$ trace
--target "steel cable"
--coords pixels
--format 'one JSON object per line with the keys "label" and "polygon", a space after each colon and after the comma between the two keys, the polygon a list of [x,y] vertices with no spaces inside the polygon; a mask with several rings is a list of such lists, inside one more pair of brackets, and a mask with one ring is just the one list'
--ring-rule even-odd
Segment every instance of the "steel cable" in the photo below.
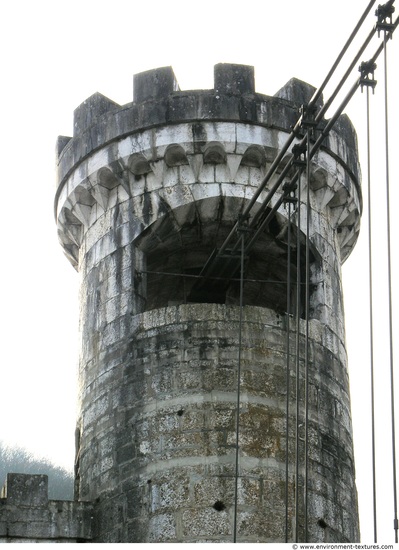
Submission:
{"label": "steel cable", "polygon": [[392,307],[392,277],[391,254],[391,233],[390,210],[390,177],[389,154],[389,126],[388,103],[388,74],[387,51],[387,42],[391,34],[384,31],[384,98],[385,120],[385,159],[386,181],[386,211],[387,233],[387,260],[388,282],[388,294],[389,350],[390,372],[391,408],[392,446],[392,464],[394,512],[394,520],[395,542],[398,543],[398,520],[397,497],[396,451],[395,414],[395,399],[394,376],[393,347],[393,330]]}
{"label": "steel cable", "polygon": [[[305,465],[304,488],[304,516],[305,542],[308,542],[308,428],[309,406],[309,327],[310,305],[310,244],[309,240],[310,236],[310,216],[311,212],[310,205],[310,158],[307,153],[306,184],[307,184],[306,201],[306,233],[305,256],[305,355],[304,359],[305,391],[305,444],[304,457]],[[310,136],[311,130],[308,126],[307,133],[307,151],[310,151]]]}
{"label": "steel cable", "polygon": [[238,507],[238,490],[239,468],[239,440],[240,418],[241,383],[241,366],[242,344],[243,305],[243,294],[244,272],[244,261],[245,239],[245,235],[242,227],[241,234],[241,252],[240,275],[240,294],[239,317],[239,331],[238,354],[237,381],[237,395],[236,430],[236,443],[235,466],[235,486],[234,509],[233,543],[237,543],[237,529]]}
{"label": "steel cable", "polygon": [[[282,160],[296,137],[302,123],[302,117],[300,117],[279,153],[272,163],[265,176],[249,202],[244,209],[242,215],[244,219],[249,218],[253,207],[262,192],[280,165]],[[370,32],[342,78],[336,87],[333,93],[320,109],[315,118],[316,122],[320,122],[324,115],[335,99],[363,53],[375,34],[376,28],[373,28]],[[309,104],[310,105],[314,104],[328,82],[331,78],[343,56],[352,42],[372,7],[375,2],[372,0],[369,4],[351,35],[324,81],[322,85],[315,93]],[[222,245],[219,250],[219,254],[223,254],[226,250],[233,237],[236,232],[238,225],[238,221],[234,226]],[[279,185],[274,184],[266,199],[262,203],[263,208],[278,189]],[[237,242],[233,249],[237,247]],[[319,142],[317,148],[321,145]],[[261,213],[258,211],[257,216]],[[339,114],[343,113],[340,110]],[[313,154],[315,154],[315,148]]]}
{"label": "steel cable", "polygon": [[369,278],[369,322],[370,344],[370,364],[371,386],[371,422],[372,456],[372,476],[373,498],[373,515],[374,537],[374,542],[377,543],[377,511],[376,488],[376,463],[375,440],[375,395],[374,372],[374,341],[373,318],[373,289],[372,266],[372,230],[371,201],[371,160],[370,137],[370,107],[369,88],[367,85],[366,90],[366,121],[367,127],[366,131],[367,139],[367,146],[368,200],[368,256]]}
{"label": "steel cable", "polygon": [[286,337],[286,433],[285,450],[286,454],[285,467],[286,484],[285,485],[285,542],[288,543],[289,533],[289,433],[290,393],[290,323],[291,301],[291,201],[288,200],[287,244],[287,307],[287,313],[286,328],[287,332]]}
{"label": "steel cable", "polygon": [[300,253],[301,247],[300,238],[301,216],[301,183],[299,178],[298,190],[297,217],[297,256],[296,260],[297,270],[296,308],[296,425],[295,448],[295,542],[299,542],[299,474],[300,456],[299,443],[300,437],[299,433],[300,427],[300,329],[301,307],[301,264]]}

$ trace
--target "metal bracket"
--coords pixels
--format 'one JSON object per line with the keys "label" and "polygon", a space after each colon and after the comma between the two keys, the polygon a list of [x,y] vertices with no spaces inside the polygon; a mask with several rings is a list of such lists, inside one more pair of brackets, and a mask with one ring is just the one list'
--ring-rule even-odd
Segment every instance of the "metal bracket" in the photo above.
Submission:
{"label": "metal bracket", "polygon": [[362,62],[359,67],[359,71],[361,74],[360,81],[361,91],[363,91],[363,86],[367,86],[372,88],[373,93],[376,86],[377,82],[374,78],[374,72],[378,65],[373,61],[371,60],[366,62]]}
{"label": "metal bracket", "polygon": [[302,117],[301,122],[301,126],[305,128],[316,128],[318,123],[315,121],[315,117],[317,109],[316,105],[309,104],[307,105],[302,105],[300,109],[300,112]]}
{"label": "metal bracket", "polygon": [[293,165],[296,166],[305,167],[307,164],[306,156],[307,148],[306,143],[302,144],[297,144],[293,146],[292,151],[294,157],[293,161]]}
{"label": "metal bracket", "polygon": [[293,182],[287,182],[282,186],[283,194],[283,203],[285,207],[288,203],[295,204],[293,205],[297,204],[298,200],[296,196],[295,197],[295,192],[298,186],[297,186],[296,182],[292,183]]}
{"label": "metal bracket", "polygon": [[379,5],[375,13],[377,17],[378,21],[377,20],[376,28],[378,32],[378,36],[379,38],[381,30],[387,33],[391,39],[392,33],[396,26],[392,23],[392,16],[395,11],[395,7],[393,6],[394,0],[389,0],[385,5]]}
{"label": "metal bracket", "polygon": [[248,216],[245,217],[240,214],[238,217],[238,221],[237,228],[236,230],[238,234],[247,233],[251,233],[254,231],[248,225]]}

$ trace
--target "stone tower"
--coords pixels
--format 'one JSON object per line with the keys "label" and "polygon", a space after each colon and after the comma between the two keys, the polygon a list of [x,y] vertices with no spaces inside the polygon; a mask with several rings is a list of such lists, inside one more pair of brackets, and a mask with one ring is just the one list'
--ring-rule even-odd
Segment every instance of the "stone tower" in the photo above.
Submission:
{"label": "stone tower", "polygon": [[[245,261],[242,305],[235,267],[227,256],[214,277],[201,277],[205,263],[222,245],[297,121],[299,108],[309,101],[315,89],[294,78],[272,97],[255,92],[253,67],[223,64],[215,66],[213,90],[181,91],[170,67],[135,74],[133,102],[122,107],[96,92],[74,111],[74,136],[58,138],[58,180],[55,207],[59,238],[68,259],[80,274],[80,318],[79,407],[76,436],[76,499],[94,504],[94,542],[233,542],[282,542],[294,539],[296,528],[300,540],[304,540],[304,448],[302,431],[295,448],[296,398],[295,342],[287,348],[287,208],[282,205],[260,236]],[[310,187],[310,278],[308,452],[308,541],[358,541],[359,535],[340,269],[356,242],[361,206],[356,137],[347,116],[341,116],[312,161]],[[298,385],[303,396],[303,364],[305,321],[298,322],[300,362]],[[296,273],[296,242],[303,242],[304,226],[296,227],[293,215],[292,272]],[[292,359],[289,369],[288,461],[286,452],[287,350]],[[304,403],[299,401],[299,416],[304,415]],[[273,197],[272,207],[281,195],[281,188]],[[292,158],[292,146],[285,160]]]}

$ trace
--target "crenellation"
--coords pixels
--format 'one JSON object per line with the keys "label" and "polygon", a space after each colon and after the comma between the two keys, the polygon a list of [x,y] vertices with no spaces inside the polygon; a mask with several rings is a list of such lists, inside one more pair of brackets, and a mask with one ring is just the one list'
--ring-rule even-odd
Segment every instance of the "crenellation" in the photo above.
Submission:
{"label": "crenellation", "polygon": [[97,123],[98,119],[104,114],[110,111],[120,108],[118,104],[97,92],[88,98],[78,107],[74,110],[74,136],[78,135],[89,129],[92,125]]}
{"label": "crenellation", "polygon": [[215,94],[239,95],[240,96],[244,94],[255,94],[255,78],[254,67],[245,65],[220,63],[214,66],[214,88]]}
{"label": "crenellation", "polygon": [[179,91],[179,86],[171,66],[150,70],[134,75],[133,80],[133,101],[136,103],[140,103],[148,100],[159,99],[165,97],[174,92]]}
{"label": "crenellation", "polygon": [[58,136],[56,143],[56,154],[57,158],[59,157],[61,153],[64,149],[68,143],[72,138],[69,136]]}

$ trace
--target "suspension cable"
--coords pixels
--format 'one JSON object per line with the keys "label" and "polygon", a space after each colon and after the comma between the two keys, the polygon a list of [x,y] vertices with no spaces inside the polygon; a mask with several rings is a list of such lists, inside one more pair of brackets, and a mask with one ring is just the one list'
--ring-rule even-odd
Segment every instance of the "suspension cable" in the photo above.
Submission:
{"label": "suspension cable", "polygon": [[[282,159],[297,135],[299,129],[302,123],[302,117],[300,117],[280,152],[273,162],[264,178],[244,210],[242,215],[245,220],[250,216],[250,211],[274,173],[280,165]],[[333,101],[336,97],[377,30],[374,26],[364,42],[333,93],[325,103],[315,117],[315,122],[320,122]],[[308,154],[311,158],[315,155],[324,140],[360,85],[360,78],[358,78],[349,91],[337,109],[335,113],[330,119]],[[277,181],[273,184],[267,196],[253,218],[257,220],[271,200],[281,184],[285,175],[292,166],[292,162],[289,162],[284,168]],[[225,252],[237,228],[237,222],[218,251],[219,256]],[[381,53],[384,47],[382,42],[369,63],[375,62]],[[390,36],[399,24],[399,18],[397,18],[388,36]],[[291,181],[296,181],[299,175],[299,171],[297,171]],[[298,145],[303,146],[306,141],[306,135]],[[251,220],[250,227],[253,228],[255,220]],[[232,251],[236,250],[238,246],[237,242]],[[251,243],[256,239],[253,236]],[[264,221],[262,227],[266,224]],[[258,235],[259,231],[255,234]]]}
{"label": "suspension cable", "polygon": [[387,45],[387,41],[391,35],[384,30],[384,87],[385,121],[385,147],[386,191],[386,208],[387,230],[387,257],[388,279],[388,297],[389,319],[389,339],[390,373],[391,405],[392,446],[392,464],[393,486],[395,543],[398,543],[398,516],[397,493],[396,458],[395,410],[394,372],[393,355],[393,331],[392,308],[392,284],[391,251],[390,194],[389,161],[389,144],[388,89]]}
{"label": "suspension cable", "polygon": [[330,80],[350,45],[360,29],[367,16],[371,10],[376,0],[371,0],[369,4],[360,19],[338,56],[331,68],[325,79],[321,85],[318,90],[316,90],[309,103],[309,105],[314,105],[317,101],[323,92],[326,86]]}
{"label": "suspension cable", "polygon": [[[225,281],[227,277],[215,277],[217,276],[206,277],[203,275],[198,275],[183,273],[177,273],[161,271],[149,270],[142,270],[136,273],[145,274],[158,275],[181,278],[197,279],[201,279],[201,280],[206,278],[210,280],[221,281]],[[268,284],[278,284],[285,285],[287,284],[286,280],[280,280],[256,278],[252,278],[244,277],[243,282]],[[228,280],[234,282],[240,282],[240,277],[233,277]],[[319,281],[312,284],[323,284],[323,280]],[[301,283],[303,287],[305,283]]]}
{"label": "suspension cable", "polygon": [[367,128],[366,132],[367,136],[367,162],[368,184],[368,256],[369,278],[369,322],[370,344],[371,388],[371,428],[372,450],[372,476],[373,498],[373,514],[374,536],[374,542],[377,543],[377,511],[376,488],[376,467],[375,434],[375,395],[374,372],[374,341],[373,318],[373,288],[372,265],[372,230],[371,201],[371,168],[370,129],[370,107],[369,88],[367,85],[366,90],[366,113]]}
{"label": "suspension cable", "polygon": [[286,455],[285,460],[285,542],[288,543],[289,535],[289,450],[289,429],[290,425],[289,421],[290,405],[290,325],[291,303],[291,200],[289,199],[287,204],[288,208],[287,237],[287,293],[286,297],[287,301],[286,326],[286,405],[286,432],[285,451]]}
{"label": "suspension cable", "polygon": [[237,388],[236,437],[235,471],[235,486],[234,509],[234,518],[233,541],[235,544],[237,541],[237,527],[238,505],[238,489],[239,467],[239,438],[240,420],[241,390],[241,366],[242,344],[243,307],[243,293],[244,271],[245,232],[243,228],[241,228],[241,244],[240,287],[239,323],[238,361],[237,376]]}
{"label": "suspension cable", "polygon": [[[310,150],[308,152],[308,158],[313,158],[319,149],[322,143],[327,136],[339,117],[342,113],[361,84],[361,76],[353,84],[334,114],[329,120]],[[288,167],[292,168],[292,159],[284,168],[283,172],[273,186],[249,225],[252,229],[255,221],[259,218],[266,206],[268,204],[280,185],[284,177],[288,171]],[[349,75],[355,65],[355,60],[351,65],[341,82],[337,87],[335,92],[318,113],[315,118],[316,123],[320,122],[321,118],[330,104],[331,98],[336,96],[340,88]],[[357,62],[364,50],[375,33],[375,29],[373,29],[355,58]],[[386,40],[384,40],[376,51],[369,63],[371,64],[375,62],[383,50]],[[270,217],[270,214],[258,228],[250,242],[251,246],[266,224]],[[300,170],[297,170],[291,181],[291,185],[298,179]],[[399,16],[392,27],[389,37],[399,24]],[[306,136],[299,142],[299,147],[305,146]],[[279,203],[278,201],[273,209],[276,210],[283,203],[281,198]],[[302,122],[302,116],[295,127],[300,126]]]}
{"label": "suspension cable", "polygon": [[300,329],[301,307],[301,262],[300,255],[301,245],[300,240],[301,212],[301,182],[299,181],[297,197],[298,201],[297,206],[297,260],[296,264],[297,268],[296,312],[296,425],[295,448],[295,455],[296,459],[295,466],[295,542],[299,542],[299,469],[300,459],[299,446],[300,436],[299,432],[300,428]]}
{"label": "suspension cable", "polygon": [[[305,256],[305,355],[304,359],[305,389],[305,443],[304,458],[305,464],[304,487],[304,516],[305,542],[308,542],[308,428],[309,406],[309,328],[310,306],[310,245],[309,241],[310,233],[310,216],[311,212],[310,205],[310,158],[307,153],[306,180],[307,185],[306,200],[306,233]],[[307,132],[307,151],[310,151],[310,137],[311,129],[308,125]]]}
{"label": "suspension cable", "polygon": [[[301,124],[301,116],[291,132],[282,148],[272,163],[261,183],[244,209],[242,216],[246,220],[250,215],[251,209],[277,169],[280,165],[281,161],[296,137]],[[376,28],[374,27],[370,32],[339,83],[330,97],[321,108],[316,117],[316,122],[320,122],[326,112],[333,102],[366,48],[375,34]],[[311,100],[310,104],[314,104],[320,96],[322,91],[335,71],[344,54],[356,35],[373,5],[375,1],[372,1],[365,11],[354,31],[351,35],[328,74],[319,90],[317,90]],[[237,223],[236,223],[220,248],[219,254],[223,254],[226,250],[237,229]],[[273,195],[277,189],[274,184],[271,193]]]}

